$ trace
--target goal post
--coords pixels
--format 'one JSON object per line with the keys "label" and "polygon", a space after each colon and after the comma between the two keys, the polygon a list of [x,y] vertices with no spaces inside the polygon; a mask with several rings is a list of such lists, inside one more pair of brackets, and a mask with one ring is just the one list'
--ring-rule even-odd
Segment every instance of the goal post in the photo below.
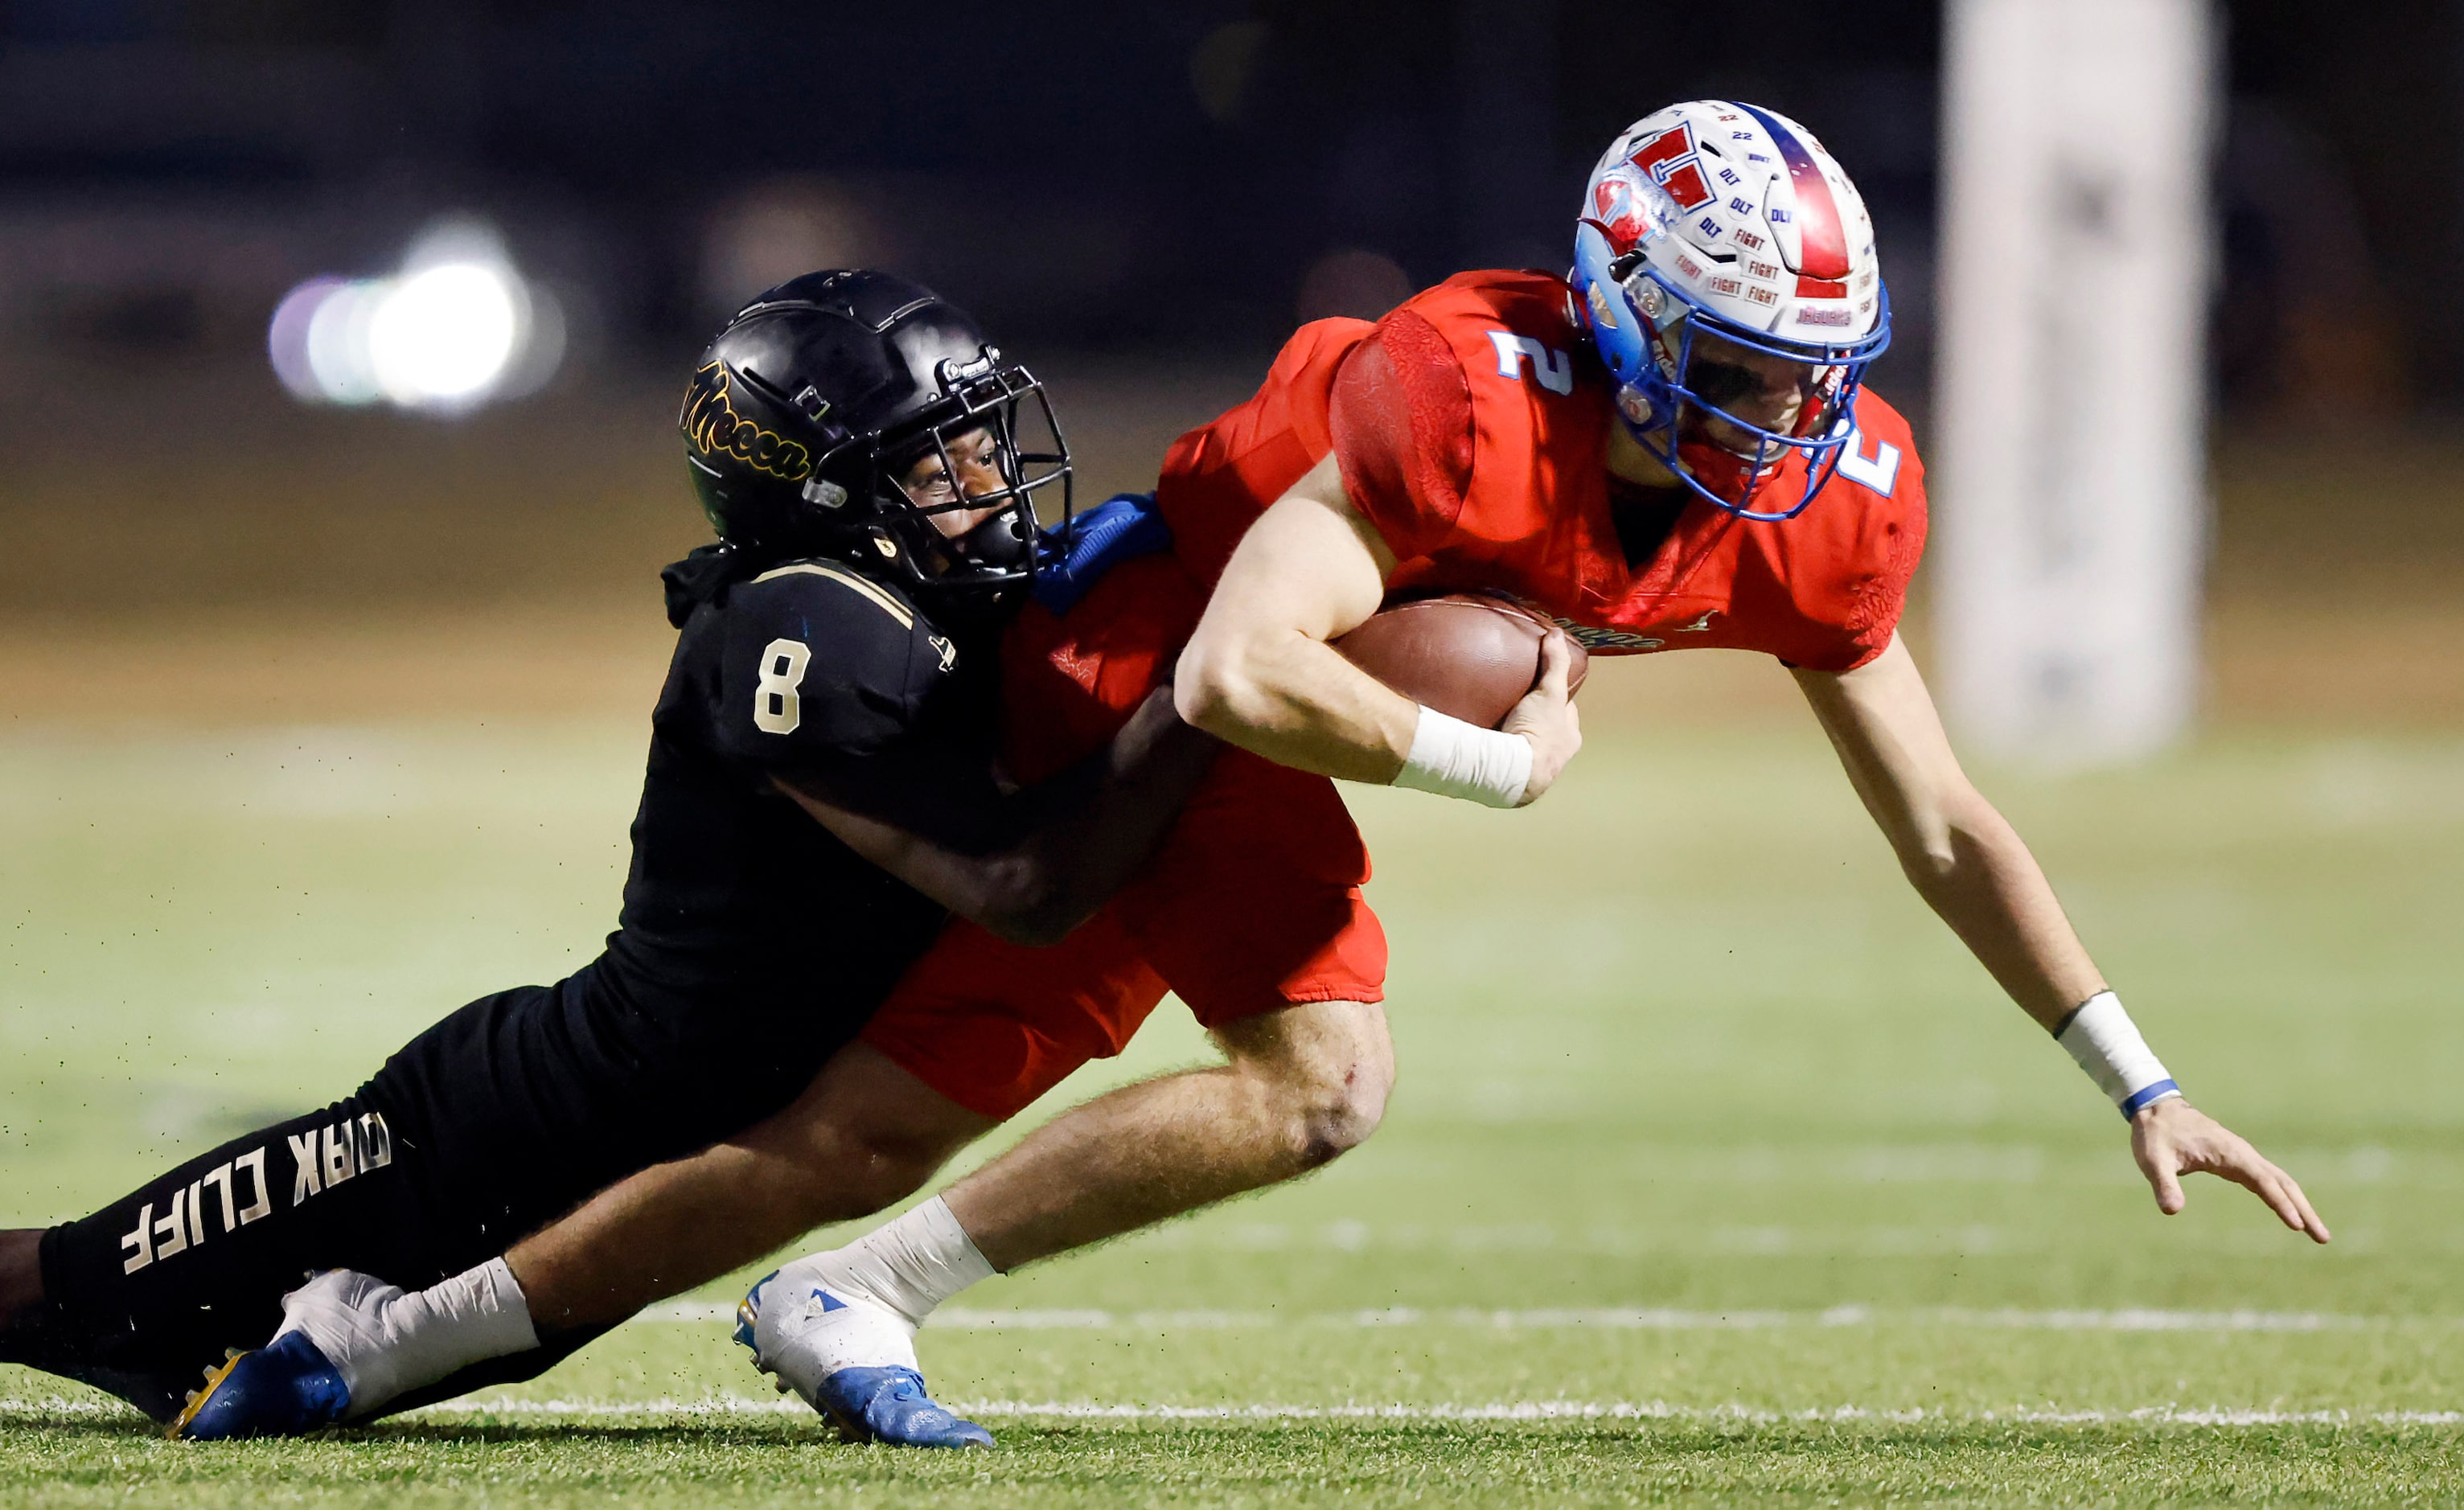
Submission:
{"label": "goal post", "polygon": [[1991,756],[2056,766],[2104,765],[2145,756],[2183,735],[2194,715],[2206,520],[2206,328],[2216,230],[2209,191],[2218,24],[2210,0],[1947,0],[1943,126],[1943,200],[1934,456],[1933,644],[1945,712],[1967,746]]}

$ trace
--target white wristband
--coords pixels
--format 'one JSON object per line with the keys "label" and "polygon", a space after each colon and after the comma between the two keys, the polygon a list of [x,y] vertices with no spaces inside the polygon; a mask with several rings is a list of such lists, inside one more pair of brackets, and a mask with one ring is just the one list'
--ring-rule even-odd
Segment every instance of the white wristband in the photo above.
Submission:
{"label": "white wristband", "polygon": [[1472,800],[1495,807],[1509,808],[1519,805],[1529,783],[1534,755],[1532,744],[1522,735],[1483,729],[1422,705],[1419,710],[1412,748],[1392,784]]}
{"label": "white wristband", "polygon": [[2126,1119],[2150,1103],[2182,1094],[2176,1083],[2152,1052],[2113,992],[2101,992],[2073,1012],[2056,1038],[2115,1104]]}

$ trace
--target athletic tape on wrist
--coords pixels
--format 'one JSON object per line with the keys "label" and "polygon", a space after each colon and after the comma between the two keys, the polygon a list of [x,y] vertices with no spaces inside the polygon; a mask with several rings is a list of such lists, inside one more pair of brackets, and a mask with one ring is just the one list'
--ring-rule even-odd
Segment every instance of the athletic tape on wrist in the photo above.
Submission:
{"label": "athletic tape on wrist", "polygon": [[1521,735],[1480,728],[1421,705],[1410,752],[1392,784],[1507,808],[1519,805],[1528,786],[1533,761],[1533,745]]}
{"label": "athletic tape on wrist", "polygon": [[2113,992],[2105,990],[2075,1010],[2057,1035],[2057,1041],[2110,1098],[2126,1119],[2154,1102],[2183,1094],[2174,1081],[2153,1053]]}

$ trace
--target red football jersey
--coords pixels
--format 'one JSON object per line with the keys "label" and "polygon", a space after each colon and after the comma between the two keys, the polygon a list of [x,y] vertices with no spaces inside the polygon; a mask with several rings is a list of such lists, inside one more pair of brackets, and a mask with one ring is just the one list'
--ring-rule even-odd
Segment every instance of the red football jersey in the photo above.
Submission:
{"label": "red football jersey", "polygon": [[[1177,442],[1166,457],[1156,492],[1185,562],[1211,584],[1249,523],[1331,449],[1338,452],[1348,493],[1398,558],[1390,591],[1504,591],[1549,613],[1595,654],[1714,646],[1766,651],[1796,667],[1844,671],[1880,654],[1895,630],[1926,532],[1922,471],[1904,419],[1868,389],[1857,401],[1854,436],[1836,474],[1807,511],[1790,521],[1750,521],[1694,498],[1647,561],[1628,563],[1612,519],[1605,447],[1617,418],[1611,381],[1592,355],[1562,279],[1536,273],[1471,272],[1419,295],[1376,323],[1334,318],[1303,326],[1285,346],[1257,396]],[[1805,459],[1793,453],[1757,498],[1794,498],[1803,485]]]}

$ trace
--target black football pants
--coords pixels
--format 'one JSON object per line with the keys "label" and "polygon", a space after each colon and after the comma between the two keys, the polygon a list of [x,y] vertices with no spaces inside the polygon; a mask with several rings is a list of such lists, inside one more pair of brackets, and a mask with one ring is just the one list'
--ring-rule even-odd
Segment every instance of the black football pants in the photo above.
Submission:
{"label": "black football pants", "polygon": [[[202,1153],[90,1216],[49,1230],[40,1252],[53,1323],[95,1367],[189,1387],[230,1347],[262,1346],[280,1324],[280,1297],[317,1270],[350,1267],[409,1289],[423,1287],[484,1261],[631,1172],[694,1151],[785,1106],[861,1024],[860,1013],[844,1021],[801,1021],[795,1033],[736,1016],[642,1011],[598,982],[594,968],[555,986],[506,991],[463,1007],[401,1050],[354,1096]],[[483,1364],[393,1406],[397,1410],[490,1383],[533,1377],[600,1333],[547,1338],[541,1349]]]}

